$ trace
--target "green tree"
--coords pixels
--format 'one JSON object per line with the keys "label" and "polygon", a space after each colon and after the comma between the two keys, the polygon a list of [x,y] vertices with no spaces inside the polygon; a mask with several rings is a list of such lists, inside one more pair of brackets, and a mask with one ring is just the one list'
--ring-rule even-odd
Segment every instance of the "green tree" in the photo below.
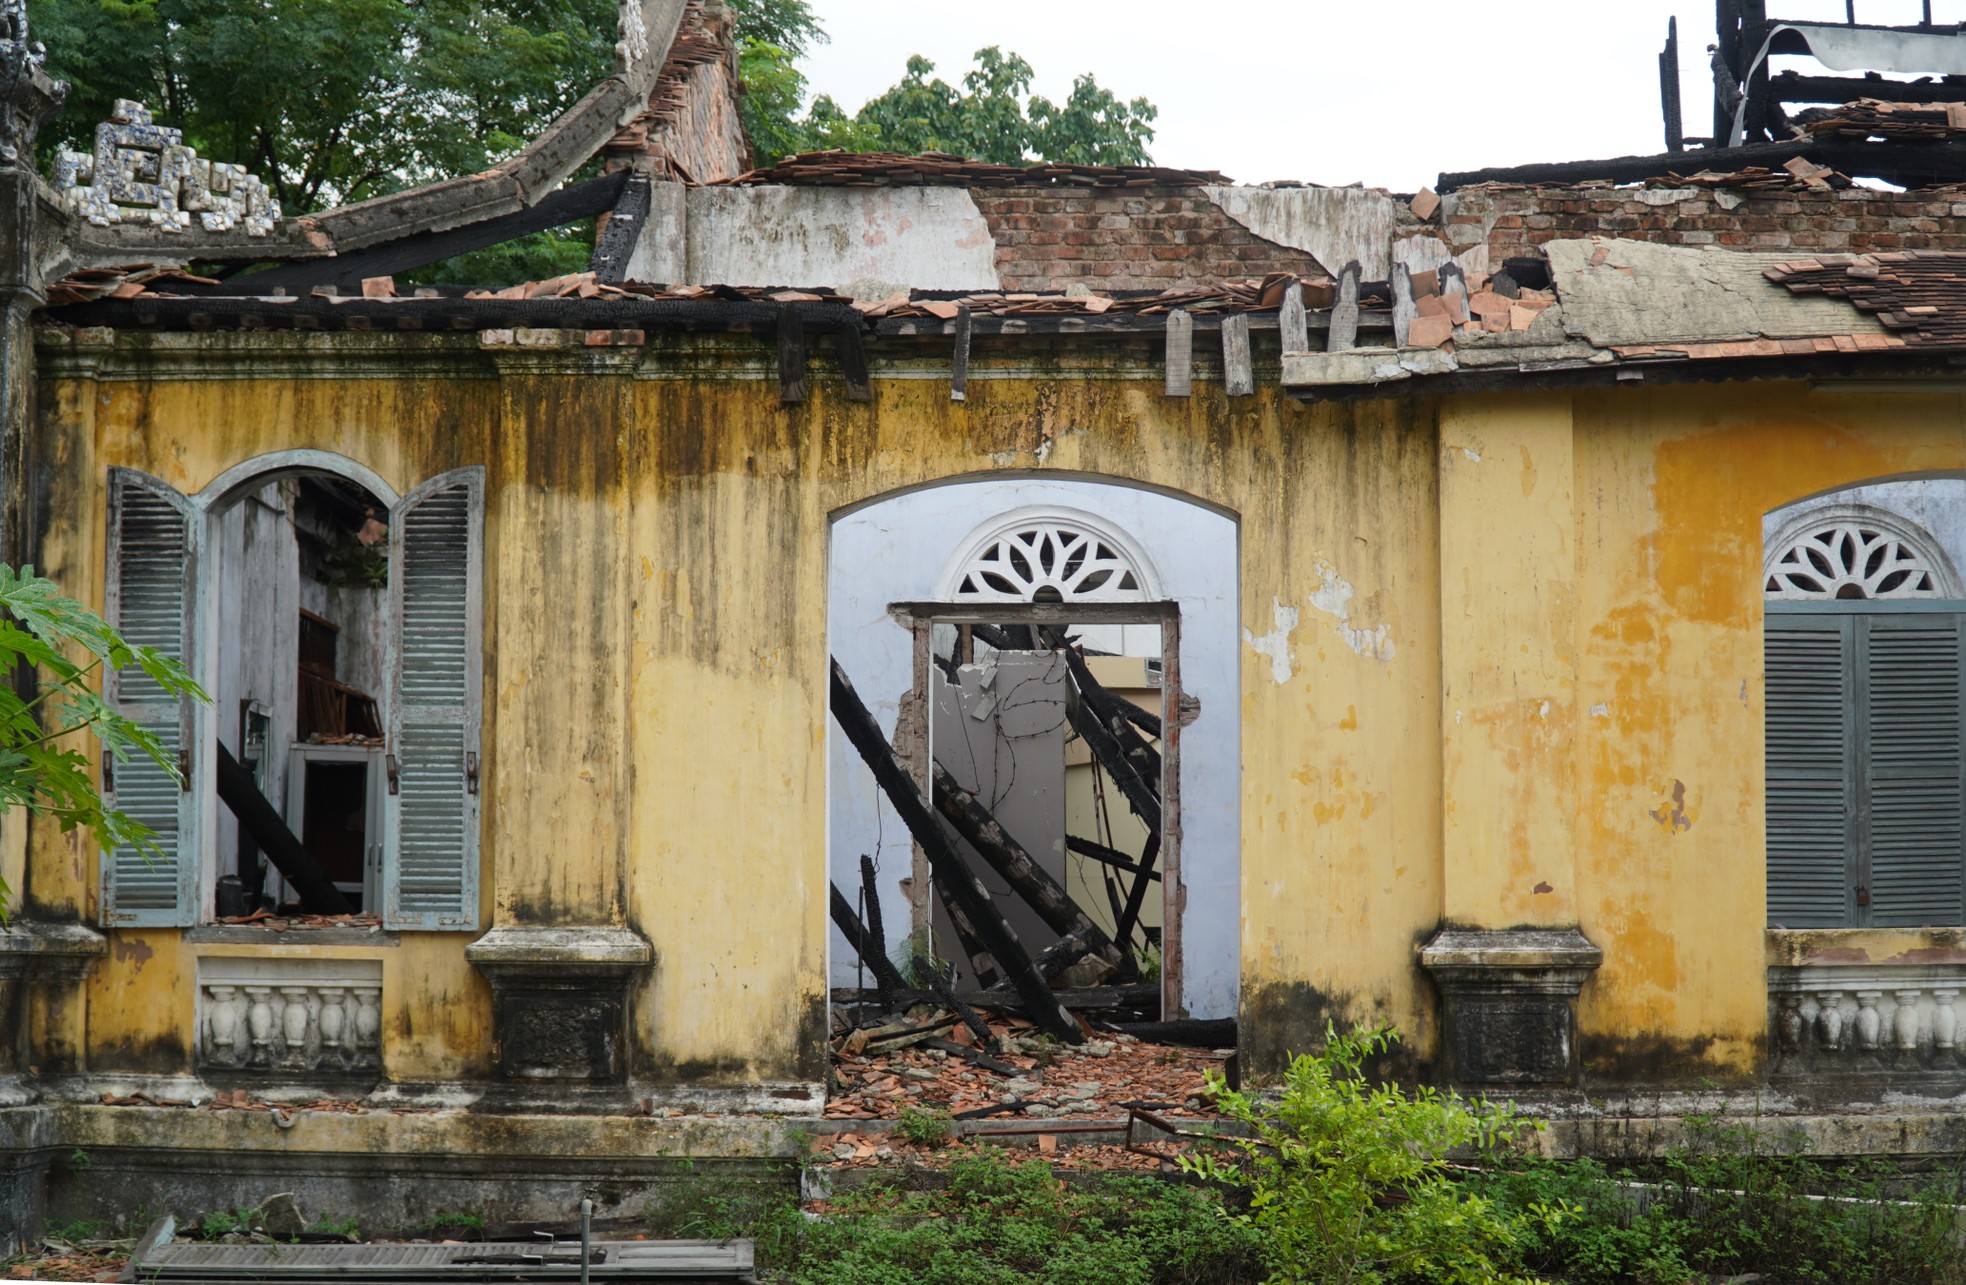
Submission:
{"label": "green tree", "polygon": [[67,110],[43,135],[43,145],[86,148],[117,97],[141,100],[206,156],[247,165],[265,179],[289,212],[360,199],[438,177],[474,172],[517,149],[608,71],[616,33],[616,0],[214,0],[28,0],[31,28],[49,50],[48,71],[73,86]]}
{"label": "green tree", "polygon": [[[0,669],[13,676],[37,666],[44,680],[38,694],[23,696],[15,683],[0,684],[0,809],[23,809],[56,822],[64,832],[86,829],[103,848],[127,846],[152,855],[159,853],[153,833],[139,821],[104,805],[81,744],[83,732],[99,741],[103,754],[120,762],[139,752],[176,777],[178,766],[152,733],[113,711],[94,688],[97,671],[137,668],[170,695],[205,700],[205,695],[178,663],[153,649],[128,645],[106,622],[28,568],[0,567]],[[0,880],[0,924],[5,922],[13,892]]]}

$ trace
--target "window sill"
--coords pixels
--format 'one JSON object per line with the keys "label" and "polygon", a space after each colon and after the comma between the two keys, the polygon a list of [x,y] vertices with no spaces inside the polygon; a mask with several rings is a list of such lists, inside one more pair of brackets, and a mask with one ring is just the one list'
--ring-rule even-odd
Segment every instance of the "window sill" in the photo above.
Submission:
{"label": "window sill", "polygon": [[402,943],[400,933],[382,929],[379,925],[312,927],[294,925],[284,928],[269,926],[286,921],[273,920],[249,924],[208,924],[187,929],[182,940],[193,945],[249,945],[279,947],[348,946],[396,947]]}
{"label": "window sill", "polygon": [[1902,928],[1774,929],[1766,930],[1766,964],[1772,968],[1793,968],[1811,966],[1833,966],[1966,964],[1966,927]]}

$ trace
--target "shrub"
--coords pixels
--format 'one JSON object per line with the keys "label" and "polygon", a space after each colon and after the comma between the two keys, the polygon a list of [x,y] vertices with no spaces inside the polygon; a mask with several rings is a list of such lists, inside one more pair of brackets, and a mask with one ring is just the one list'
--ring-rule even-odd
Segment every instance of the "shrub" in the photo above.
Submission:
{"label": "shrub", "polygon": [[945,1111],[909,1106],[903,1109],[895,1127],[895,1132],[908,1143],[924,1147],[940,1147],[950,1139],[954,1125],[950,1114]]}
{"label": "shrub", "polygon": [[1249,1190],[1249,1212],[1240,1216],[1269,1237],[1278,1282],[1344,1282],[1359,1285],[1410,1280],[1446,1285],[1521,1281],[1513,1271],[1534,1222],[1557,1223],[1564,1215],[1556,1205],[1513,1209],[1456,1183],[1446,1157],[1457,1148],[1492,1148],[1511,1142],[1528,1127],[1507,1110],[1422,1086],[1410,1095],[1395,1085],[1369,1083],[1363,1073],[1365,1059],[1387,1051],[1398,1037],[1388,1028],[1339,1034],[1329,1026],[1324,1050],[1294,1059],[1274,1100],[1231,1090],[1219,1073],[1211,1073],[1209,1088],[1223,1114],[1249,1127],[1252,1137],[1222,1139],[1217,1149],[1198,1151],[1181,1162],[1192,1173]]}

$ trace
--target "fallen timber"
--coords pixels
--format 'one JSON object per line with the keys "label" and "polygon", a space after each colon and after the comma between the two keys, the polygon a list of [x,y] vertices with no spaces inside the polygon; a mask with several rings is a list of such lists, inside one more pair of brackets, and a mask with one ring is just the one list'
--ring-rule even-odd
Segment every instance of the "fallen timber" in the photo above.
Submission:
{"label": "fallen timber", "polygon": [[918,784],[899,760],[835,658],[831,663],[830,702],[833,716],[875,777],[878,784],[927,857],[938,893],[952,906],[960,906],[1022,1002],[1026,1015],[1044,1032],[1068,1044],[1079,1044],[1086,1037],[1078,1022],[1058,1000],[978,876],[965,863],[953,837]]}

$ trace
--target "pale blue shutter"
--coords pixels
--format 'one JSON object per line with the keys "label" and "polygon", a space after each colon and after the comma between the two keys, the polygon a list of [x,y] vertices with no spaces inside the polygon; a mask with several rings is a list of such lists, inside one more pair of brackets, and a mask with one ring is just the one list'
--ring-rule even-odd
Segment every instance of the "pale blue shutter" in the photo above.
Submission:
{"label": "pale blue shutter", "polygon": [[1769,614],[1765,631],[1767,898],[1769,924],[1790,928],[1847,926],[1852,920],[1850,865],[1855,850],[1853,749],[1854,623],[1850,616]]}
{"label": "pale blue shutter", "polygon": [[1866,684],[1858,716],[1865,721],[1864,808],[1861,820],[1870,904],[1869,923],[1876,926],[1959,925],[1966,922],[1965,817],[1962,812],[1960,617],[1922,613],[1867,616],[1861,657]]}
{"label": "pale blue shutter", "polygon": [[482,664],[481,582],[484,470],[470,467],[440,476],[413,491],[392,512],[390,587],[393,645],[385,819],[384,920],[395,928],[468,930],[477,927],[479,831],[478,759]]}
{"label": "pale blue shutter", "polygon": [[[130,643],[154,648],[190,667],[194,566],[199,526],[188,500],[165,483],[129,469],[109,470],[109,518],[106,605],[109,620]],[[189,780],[183,785],[146,756],[135,753],[125,761],[105,765],[106,784],[112,789],[113,806],[153,830],[160,853],[147,854],[121,846],[102,854],[101,921],[108,926],[181,926],[196,922],[198,793]],[[192,716],[188,700],[172,697],[137,667],[111,673],[105,686],[116,710],[149,730],[188,773],[195,756],[189,754]]]}

